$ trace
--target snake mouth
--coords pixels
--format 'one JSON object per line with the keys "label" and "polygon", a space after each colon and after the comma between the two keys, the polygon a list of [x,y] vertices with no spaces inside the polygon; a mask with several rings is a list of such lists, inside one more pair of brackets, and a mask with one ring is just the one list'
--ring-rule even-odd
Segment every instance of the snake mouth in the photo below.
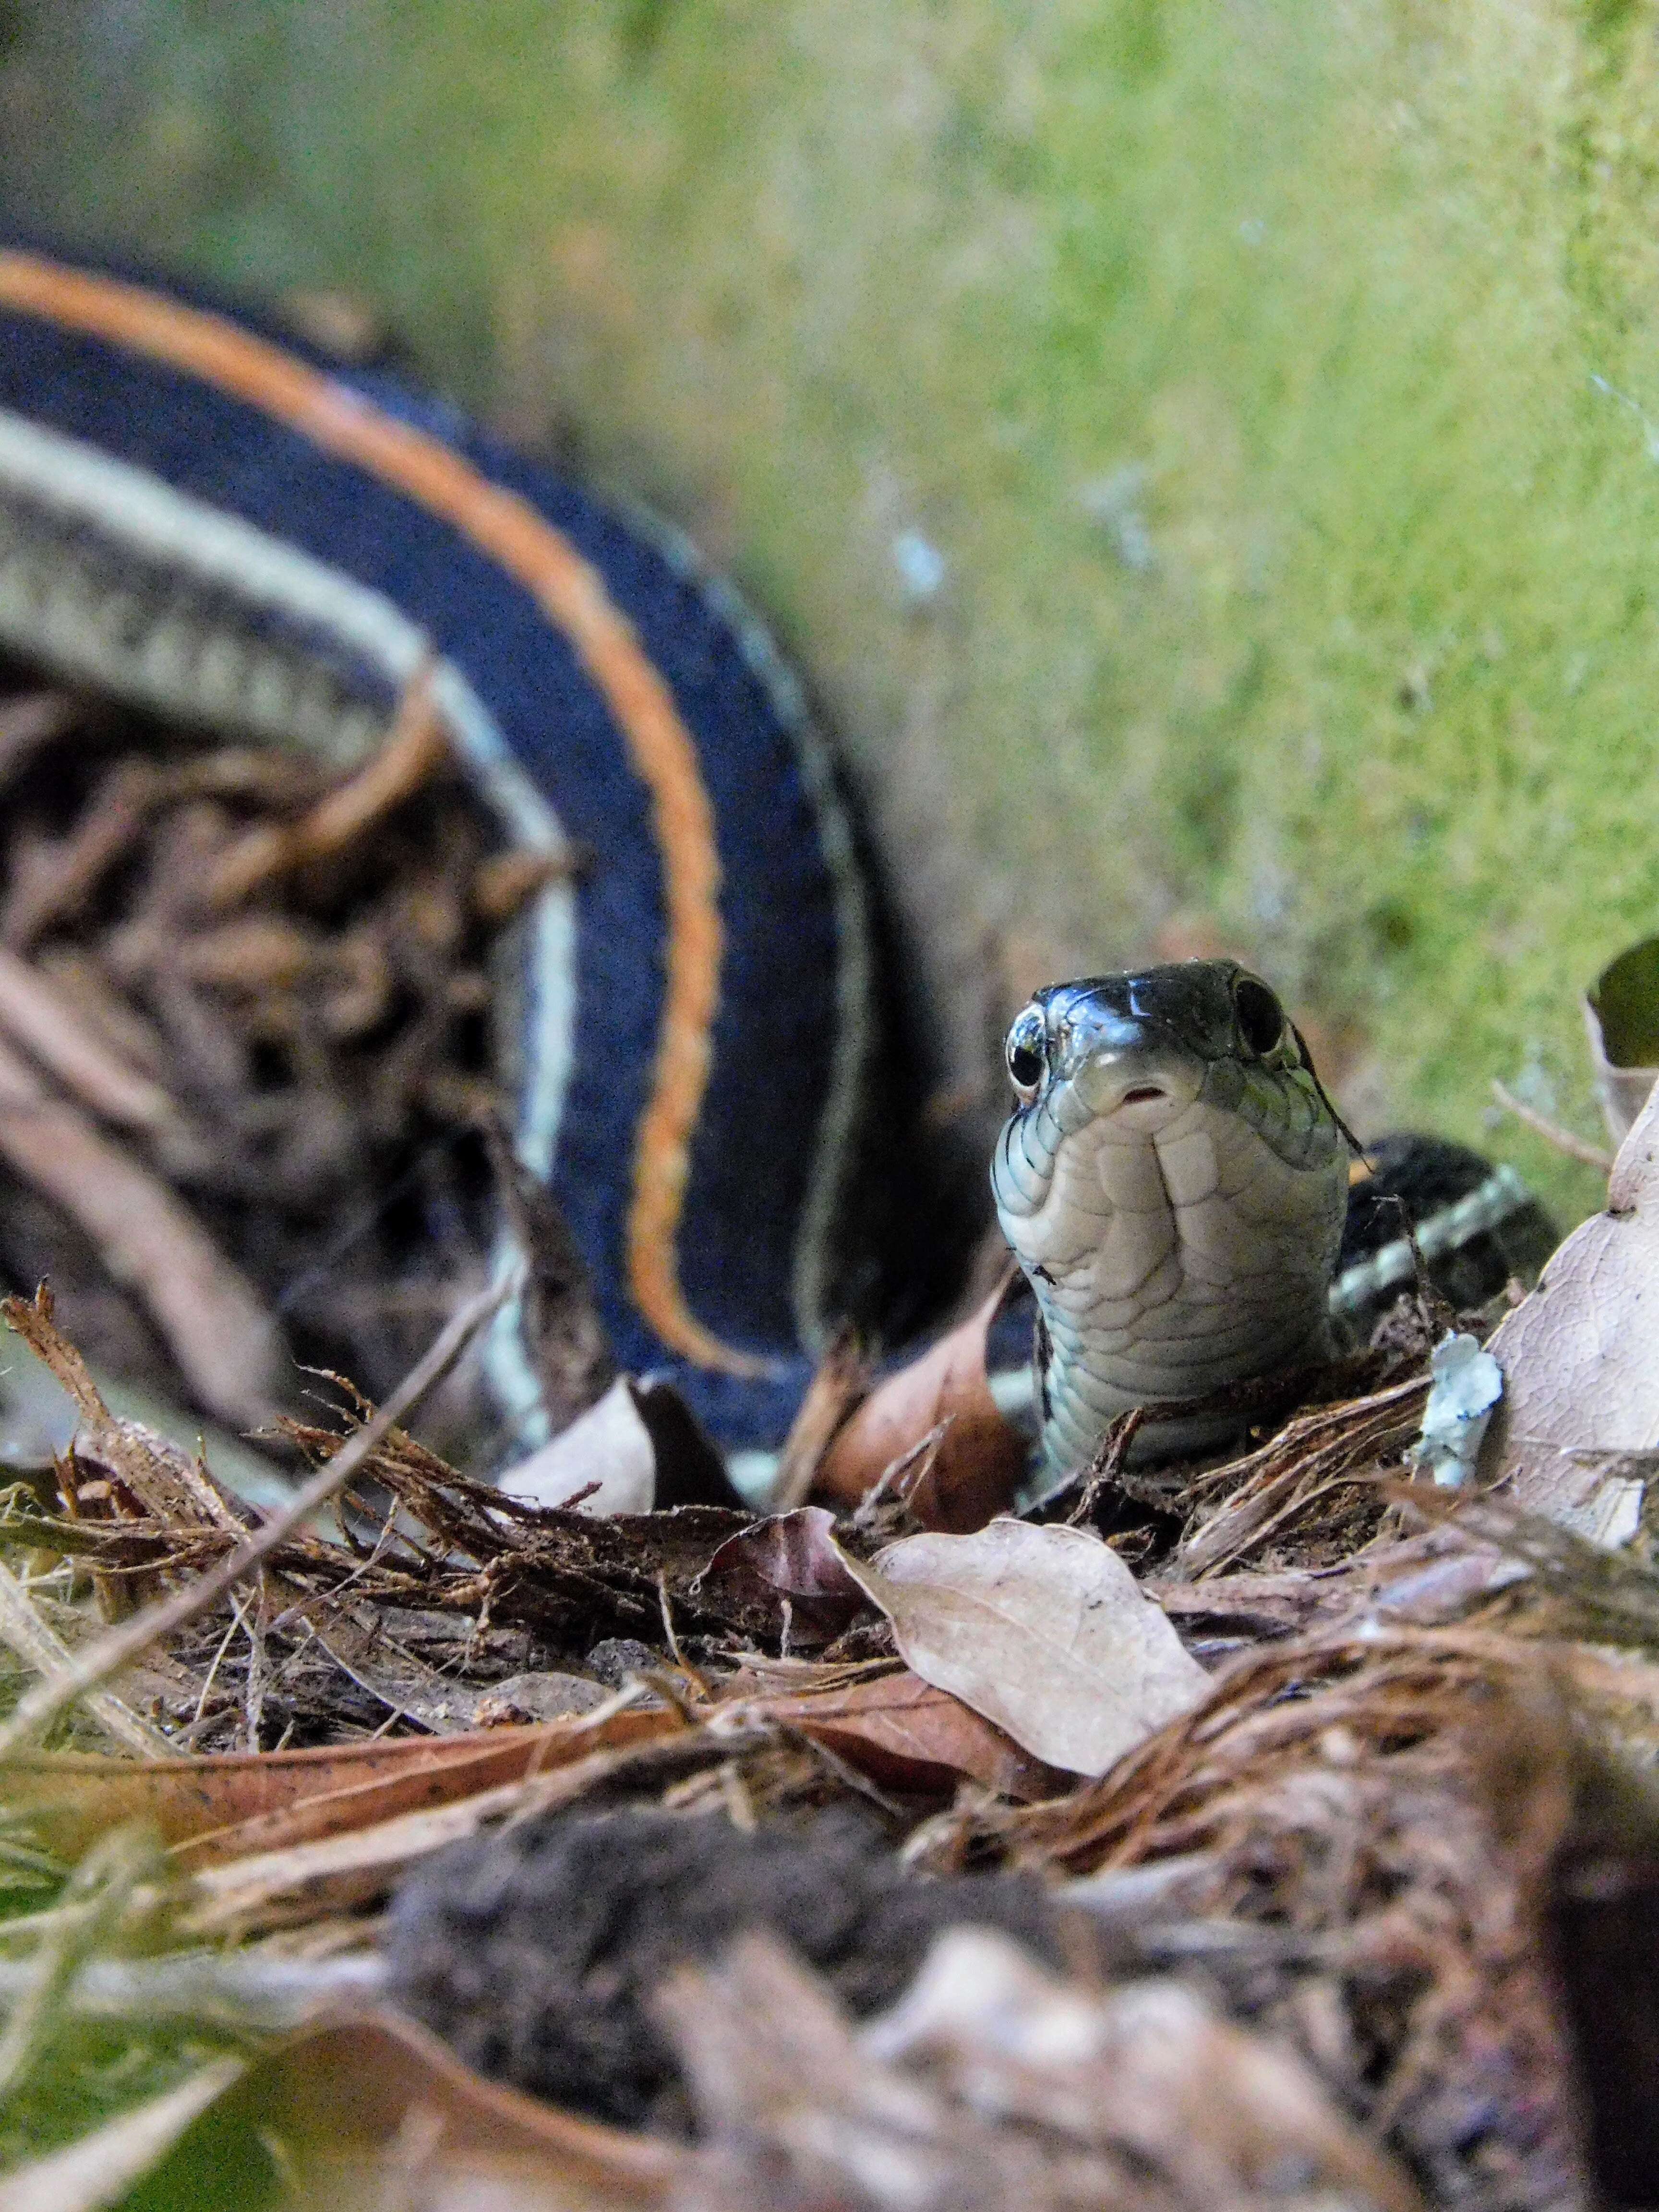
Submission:
{"label": "snake mouth", "polygon": [[1164,1034],[1145,1030],[1131,1038],[1118,1035],[1075,1059],[1063,1082],[1091,1119],[1107,1120],[1122,1135],[1150,1136],[1195,1101],[1204,1084],[1204,1062]]}

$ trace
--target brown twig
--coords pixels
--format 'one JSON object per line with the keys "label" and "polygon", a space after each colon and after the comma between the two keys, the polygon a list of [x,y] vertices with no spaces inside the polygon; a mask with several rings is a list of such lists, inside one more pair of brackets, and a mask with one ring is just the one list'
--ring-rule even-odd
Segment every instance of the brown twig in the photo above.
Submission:
{"label": "brown twig", "polygon": [[15,778],[40,748],[72,729],[82,712],[80,703],[65,693],[46,690],[9,698],[0,708],[0,788]]}
{"label": "brown twig", "polygon": [[27,872],[15,869],[0,925],[0,935],[15,951],[26,951],[49,925],[79,908],[94,888],[142,834],[161,793],[161,781],[152,763],[141,760],[128,762],[107,776],[66,840],[34,848],[34,866]]}
{"label": "brown twig", "polygon": [[274,877],[340,852],[422,787],[450,757],[445,723],[434,696],[434,670],[428,662],[405,687],[385,743],[364,767],[291,825],[265,825],[247,833],[224,854],[210,874],[205,893],[207,906],[220,908],[234,905]]}
{"label": "brown twig", "polygon": [[1135,1406],[1114,1419],[1084,1474],[1080,1497],[1066,1520],[1066,1526],[1085,1525],[1091,1522],[1101,1492],[1117,1482],[1127,1462],[1131,1446],[1146,1418],[1146,1408]]}
{"label": "brown twig", "polygon": [[162,1182],[95,1128],[75,1104],[52,1097],[28,1066],[0,1042],[0,1158],[79,1224],[94,1243],[112,1277],[137,1291],[200,1401],[219,1417],[239,1425],[265,1419],[277,1395],[278,1341],[273,1321],[252,1288],[211,1242],[193,1215]]}
{"label": "brown twig", "polygon": [[1496,1102],[1563,1154],[1607,1173],[1613,1164],[1613,1153],[1571,1133],[1521,1101],[1499,1079],[1492,1079],[1491,1090]]}
{"label": "brown twig", "polygon": [[155,1130],[177,1120],[177,1109],[167,1090],[132,1066],[91,1031],[54,981],[39,969],[0,947],[0,1027],[102,1118],[126,1127]]}
{"label": "brown twig", "polygon": [[24,1748],[70,1706],[132,1663],[144,1650],[199,1617],[300,1529],[307,1519],[346,1485],[399,1421],[447,1371],[516,1287],[509,1277],[470,1301],[454,1314],[425,1355],[372,1418],[296,1492],[291,1501],[224,1559],[182,1590],[156,1602],[87,1646],[64,1673],[27,1692],[0,1732],[0,1760]]}

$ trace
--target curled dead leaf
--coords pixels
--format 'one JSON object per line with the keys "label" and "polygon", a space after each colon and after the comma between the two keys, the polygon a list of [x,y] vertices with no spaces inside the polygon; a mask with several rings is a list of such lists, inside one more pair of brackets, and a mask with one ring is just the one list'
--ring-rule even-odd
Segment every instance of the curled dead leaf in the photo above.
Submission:
{"label": "curled dead leaf", "polygon": [[[1609,1179],[1607,1206],[1571,1234],[1546,1266],[1535,1289],[1498,1325],[1486,1346],[1503,1370],[1505,1388],[1488,1427],[1478,1468],[1483,1483],[1509,1480],[1516,1504],[1588,1534],[1605,1536],[1609,1513],[1640,1499],[1629,1490],[1644,1470],[1620,1462],[1659,1447],[1659,1365],[1653,1351],[1659,1312],[1659,1091],[1654,1092],[1620,1146]],[[1608,1485],[1627,1486],[1610,1498]]]}
{"label": "curled dead leaf", "polygon": [[817,1493],[844,1510],[860,1502],[890,1467],[920,1445],[941,1422],[946,1425],[929,1462],[923,1464],[905,1501],[913,1516],[925,1526],[952,1533],[970,1533],[1009,1508],[1025,1468],[1026,1443],[992,1397],[987,1370],[987,1335],[1008,1287],[1005,1281],[972,1316],[916,1360],[884,1381],[840,1431],[823,1460],[815,1485]]}
{"label": "curled dead leaf", "polygon": [[692,1587],[694,1595],[721,1594],[747,1606],[770,1600],[778,1611],[780,1632],[787,1643],[799,1646],[828,1642],[845,1629],[866,1602],[863,1592],[848,1572],[833,1536],[834,1516],[823,1507],[802,1507],[761,1521],[721,1544]]}
{"label": "curled dead leaf", "polygon": [[567,1507],[593,1516],[647,1513],[653,1508],[656,1491],[656,1455],[652,1437],[638,1409],[630,1378],[619,1376],[601,1398],[552,1440],[506,1471],[498,1486],[509,1496],[541,1507]]}
{"label": "curled dead leaf", "polygon": [[917,1674],[902,1668],[834,1689],[795,1697],[759,1698],[751,1708],[757,1715],[789,1725],[833,1751],[872,1781],[915,1795],[949,1791],[963,1775],[1000,1795],[1027,1802],[1057,1795],[1071,1778],[1031,1755],[1008,1735],[960,1699],[924,1681]]}

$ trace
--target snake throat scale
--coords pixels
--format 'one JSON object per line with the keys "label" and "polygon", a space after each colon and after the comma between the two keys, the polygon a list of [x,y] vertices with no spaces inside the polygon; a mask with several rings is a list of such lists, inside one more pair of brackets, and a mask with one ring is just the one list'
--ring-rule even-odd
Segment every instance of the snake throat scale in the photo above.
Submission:
{"label": "snake throat scale", "polygon": [[[240,305],[21,242],[0,249],[0,648],[60,680],[247,742],[302,746],[343,766],[373,751],[410,678],[426,669],[453,750],[512,842],[590,863],[555,875],[517,926],[501,978],[502,1056],[520,1157],[550,1187],[584,1256],[619,1364],[669,1376],[732,1461],[778,1446],[852,1286],[895,1275],[878,1225],[927,1210],[894,1156],[895,1025],[884,1022],[870,893],[831,761],[793,679],[738,598],[662,525],[617,513],[372,365],[345,365]],[[1443,1146],[1411,1246],[1395,1213],[1354,1243],[1347,1138],[1267,985],[1230,963],[1200,962],[1051,987],[1018,1017],[1007,1044],[1018,1106],[994,1153],[995,1206],[1039,1305],[1040,1494],[1079,1462],[1125,1406],[1189,1397],[1329,1353],[1337,1330],[1407,1280],[1443,1216],[1448,1255],[1484,1237],[1504,1266],[1535,1264],[1534,1207],[1510,1171]],[[546,1427],[516,1314],[507,1310],[485,1349],[492,1395],[523,1446]],[[1205,1424],[1165,1424],[1142,1448],[1187,1449],[1210,1440]],[[932,1224],[912,1219],[908,1243],[925,1250]]]}

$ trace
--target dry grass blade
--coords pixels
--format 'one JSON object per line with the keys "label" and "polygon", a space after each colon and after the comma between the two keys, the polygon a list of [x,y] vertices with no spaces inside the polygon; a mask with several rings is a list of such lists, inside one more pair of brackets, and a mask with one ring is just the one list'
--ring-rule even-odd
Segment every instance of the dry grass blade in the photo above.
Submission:
{"label": "dry grass blade", "polygon": [[100,2212],[118,2203],[155,2166],[184,2133],[244,2075],[246,2063],[239,2057],[217,2058],[183,2082],[132,2109],[74,2143],[0,2178],[0,2212]]}
{"label": "dry grass blade", "polygon": [[296,1493],[292,1502],[193,1584],[152,1605],[80,1653],[65,1673],[30,1690],[0,1733],[0,1759],[30,1742],[76,1701],[132,1662],[140,1654],[205,1611],[289,1538],[362,1468],[406,1413],[440,1380],[513,1291],[509,1279],[480,1294],[456,1312],[422,1359],[381,1408]]}
{"label": "dry grass blade", "polygon": [[383,1896],[405,1869],[424,1857],[497,1821],[526,1818],[576,1801],[618,1778],[671,1780],[768,1740],[763,1725],[739,1718],[722,1735],[688,1725],[670,1711],[626,1717],[644,1730],[639,1741],[607,1746],[603,1724],[589,1738],[599,1747],[563,1765],[461,1796],[454,1802],[207,1867],[195,1873],[192,1900],[182,1914],[179,1926],[187,1936],[216,1936],[310,1920],[320,1912],[349,1910]]}
{"label": "dry grass blade", "polygon": [[1565,1156],[1606,1172],[1612,1170],[1613,1155],[1605,1148],[1581,1138],[1520,1100],[1500,1079],[1492,1079],[1490,1088],[1496,1103]]}
{"label": "dry grass blade", "polygon": [[109,1941],[125,1916],[142,1876],[154,1874],[154,1846],[140,1828],[123,1827],[100,1839],[76,1869],[52,1916],[51,1931],[31,1965],[29,1975],[0,2035],[0,2100],[11,2095],[39,2062],[67,1992],[81,1965]]}
{"label": "dry grass blade", "polygon": [[1428,1393],[1428,1377],[1415,1376],[1374,1394],[1297,1417],[1259,1450],[1200,1478],[1188,1496],[1203,1498],[1224,1490],[1223,1503],[1197,1517],[1176,1553],[1180,1571],[1193,1577],[1212,1574],[1255,1550],[1334,1492],[1370,1475],[1400,1453],[1418,1431],[1419,1403]]}
{"label": "dry grass blade", "polygon": [[[27,1590],[5,1565],[0,1562],[0,1642],[48,1685],[71,1674],[76,1658],[31,1603]],[[106,1689],[95,1688],[86,1694],[88,1708],[110,1736],[129,1751],[144,1758],[166,1757],[172,1748],[166,1737],[118,1698]]]}

